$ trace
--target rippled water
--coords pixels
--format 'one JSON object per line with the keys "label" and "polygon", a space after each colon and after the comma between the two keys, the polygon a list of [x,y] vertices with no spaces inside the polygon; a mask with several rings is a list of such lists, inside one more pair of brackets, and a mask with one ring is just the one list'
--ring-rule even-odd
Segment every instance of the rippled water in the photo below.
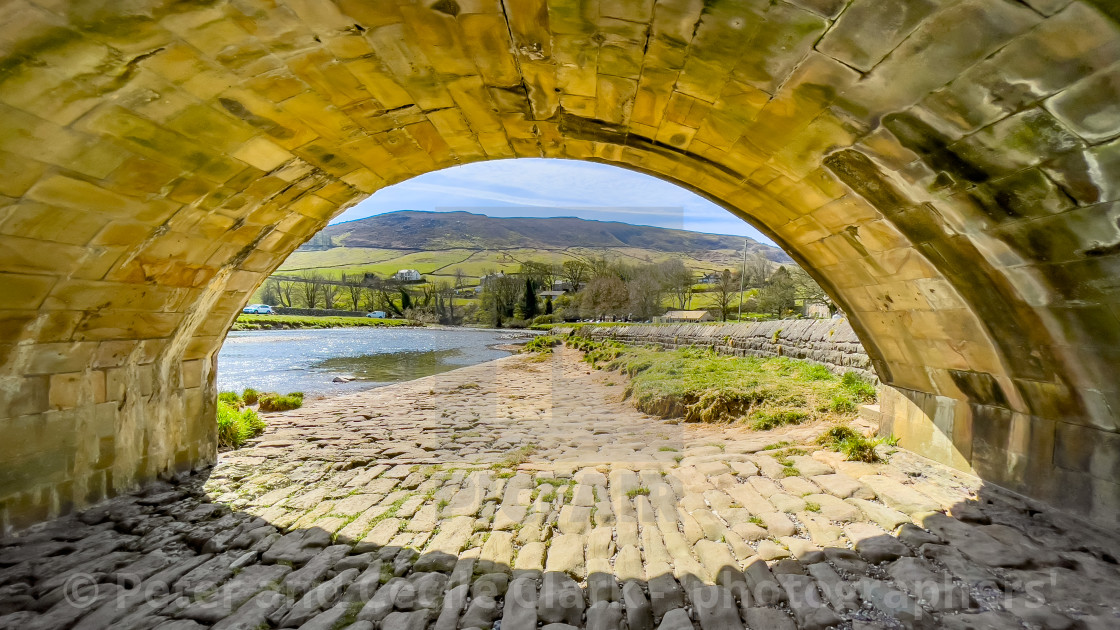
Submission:
{"label": "rippled water", "polygon": [[[240,391],[248,386],[263,391],[302,391],[310,395],[322,395],[378,386],[409,380],[507,356],[511,352],[493,347],[501,344],[520,343],[528,338],[526,334],[508,331],[465,329],[413,328],[340,328],[316,330],[237,331],[230,333],[218,356],[218,386],[220,391]],[[331,382],[337,376],[347,376],[356,379],[348,383]]]}

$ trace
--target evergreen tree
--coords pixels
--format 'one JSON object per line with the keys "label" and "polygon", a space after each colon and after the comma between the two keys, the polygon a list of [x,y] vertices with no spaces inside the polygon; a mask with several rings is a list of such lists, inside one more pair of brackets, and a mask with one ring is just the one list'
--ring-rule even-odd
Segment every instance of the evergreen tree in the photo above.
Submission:
{"label": "evergreen tree", "polygon": [[553,314],[553,304],[551,296],[546,298],[545,311],[545,315],[549,315]]}
{"label": "evergreen tree", "polygon": [[412,300],[411,296],[405,288],[401,287],[399,289],[401,296],[401,304],[400,309],[402,312],[406,311],[412,307]]}
{"label": "evergreen tree", "polygon": [[526,278],[525,283],[525,288],[523,296],[523,303],[521,307],[523,319],[530,320],[537,316],[539,312],[534,284],[531,278]]}

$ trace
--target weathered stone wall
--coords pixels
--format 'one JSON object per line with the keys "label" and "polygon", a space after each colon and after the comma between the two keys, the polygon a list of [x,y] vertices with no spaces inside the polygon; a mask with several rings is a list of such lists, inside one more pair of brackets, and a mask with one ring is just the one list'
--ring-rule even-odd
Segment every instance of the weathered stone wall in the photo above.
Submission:
{"label": "weathered stone wall", "polygon": [[[753,323],[704,324],[670,324],[610,326],[592,326],[580,328],[576,334],[589,336],[594,339],[612,339],[631,344],[653,344],[666,349],[672,349],[690,346],[707,347],[723,354],[738,356],[776,357],[781,356],[807,360],[827,366],[836,373],[853,372],[877,382],[871,361],[855,333],[846,320],[801,319],[768,321]],[[556,332],[563,334],[567,329],[557,328]]]}
{"label": "weathered stone wall", "polygon": [[953,400],[952,444],[983,478],[1110,523],[1120,517],[1120,201],[1119,8],[1107,0],[709,0],[600,0],[464,0],[431,3],[342,0],[75,1],[9,0],[0,4],[0,380],[0,425],[7,449],[0,460],[0,520],[14,526],[213,457],[212,359],[242,305],[287,255],[345,208],[381,188],[423,173],[479,160],[530,157],[594,160],[656,175],[696,191],[760,228],[807,268],[844,310],[883,382],[899,388],[923,414]]}

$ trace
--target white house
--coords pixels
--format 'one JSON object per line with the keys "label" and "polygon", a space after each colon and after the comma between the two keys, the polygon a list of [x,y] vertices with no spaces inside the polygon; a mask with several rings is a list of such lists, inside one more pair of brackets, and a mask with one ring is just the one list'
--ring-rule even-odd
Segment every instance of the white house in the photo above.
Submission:
{"label": "white house", "polygon": [[412,269],[403,269],[397,271],[392,277],[393,280],[404,282],[418,282],[422,280],[422,276],[419,271]]}

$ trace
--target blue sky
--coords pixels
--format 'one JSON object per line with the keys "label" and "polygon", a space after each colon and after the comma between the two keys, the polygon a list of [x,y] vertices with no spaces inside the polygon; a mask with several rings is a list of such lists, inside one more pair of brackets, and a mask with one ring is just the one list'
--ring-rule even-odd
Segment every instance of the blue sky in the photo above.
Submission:
{"label": "blue sky", "polygon": [[708,200],[666,181],[617,167],[586,161],[526,158],[522,159],[480,162],[425,174],[381,190],[337,217],[332,224],[399,210],[447,211],[462,210],[496,217],[525,216],[539,217],[570,216],[721,234],[749,236],[764,243],[774,244],[754,228]]}

